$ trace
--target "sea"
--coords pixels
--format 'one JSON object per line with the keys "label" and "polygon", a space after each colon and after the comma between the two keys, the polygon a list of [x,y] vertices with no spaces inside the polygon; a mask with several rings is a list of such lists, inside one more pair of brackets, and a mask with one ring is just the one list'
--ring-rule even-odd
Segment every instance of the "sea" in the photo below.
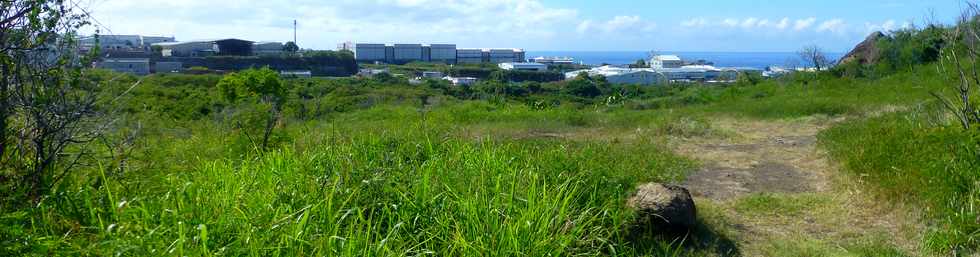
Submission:
{"label": "sea", "polygon": [[[803,63],[797,53],[793,52],[658,52],[658,54],[669,55],[676,55],[689,62],[700,60],[711,62],[717,67],[749,68],[764,69],[771,66],[786,67],[799,66]],[[539,57],[569,57],[578,62],[588,65],[600,65],[604,64],[619,65],[632,64],[641,59],[647,60],[651,57],[649,52],[639,51],[529,51],[525,54],[528,59]],[[828,58],[836,60],[842,57],[845,53],[827,53]]]}

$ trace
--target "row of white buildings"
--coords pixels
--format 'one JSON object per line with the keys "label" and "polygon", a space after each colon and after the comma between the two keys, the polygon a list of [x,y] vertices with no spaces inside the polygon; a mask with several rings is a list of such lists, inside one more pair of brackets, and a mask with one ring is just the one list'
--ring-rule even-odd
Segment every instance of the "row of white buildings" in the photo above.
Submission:
{"label": "row of white buildings", "polygon": [[79,41],[82,50],[90,50],[98,46],[103,50],[112,51],[130,51],[128,52],[150,51],[152,44],[172,42],[176,42],[175,37],[152,36],[132,35],[94,35],[80,38]]}
{"label": "row of white buildings", "polygon": [[84,37],[79,40],[83,52],[98,47],[103,51],[118,53],[122,52],[151,54],[155,47],[159,49],[163,57],[199,57],[223,54],[234,55],[280,55],[284,50],[284,44],[280,42],[256,42],[232,38],[224,39],[177,41],[175,37],[168,37],[133,35],[101,35]]}
{"label": "row of white buildings", "polygon": [[525,51],[521,49],[469,49],[459,48],[454,44],[432,44],[428,45],[418,44],[371,44],[359,43],[353,45],[356,61],[364,63],[379,63],[402,64],[413,62],[434,62],[452,64],[505,63],[520,63],[525,62]]}
{"label": "row of white buildings", "polygon": [[590,76],[603,75],[610,83],[621,84],[640,84],[645,85],[664,84],[676,82],[728,82],[736,80],[739,69],[734,68],[719,68],[708,65],[687,65],[680,57],[672,55],[661,55],[653,57],[650,61],[650,68],[628,68],[609,66],[605,66],[584,70],[573,71],[565,74],[566,79],[573,79],[584,73]]}

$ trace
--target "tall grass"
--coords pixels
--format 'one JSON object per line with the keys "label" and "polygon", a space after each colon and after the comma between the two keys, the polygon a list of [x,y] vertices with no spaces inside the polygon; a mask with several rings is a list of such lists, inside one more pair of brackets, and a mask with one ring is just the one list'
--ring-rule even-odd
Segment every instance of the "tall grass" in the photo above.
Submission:
{"label": "tall grass", "polygon": [[823,133],[820,139],[836,159],[841,161],[852,175],[872,187],[879,196],[888,199],[911,202],[924,207],[934,227],[927,235],[926,244],[932,249],[940,253],[953,255],[977,249],[980,245],[980,177],[980,134],[976,131],[966,131],[958,127],[936,126],[920,118],[921,114],[914,112],[903,112],[869,120],[855,121],[838,126]]}
{"label": "tall grass", "polygon": [[[255,157],[202,160],[186,165],[187,170],[175,170],[150,176],[128,176],[97,168],[66,183],[35,208],[3,212],[3,234],[9,237],[1,255],[38,254],[108,256],[202,255],[259,256],[533,256],[600,255],[627,256],[683,251],[669,244],[638,245],[626,239],[622,228],[633,216],[622,204],[637,182],[676,180],[691,164],[667,152],[654,142],[606,144],[557,140],[474,140],[449,137],[446,130],[421,130],[404,123],[401,130],[375,131],[343,126],[324,132],[327,136],[308,139],[317,142],[298,152],[289,148]],[[194,150],[200,142],[192,138],[176,140],[170,147]]]}

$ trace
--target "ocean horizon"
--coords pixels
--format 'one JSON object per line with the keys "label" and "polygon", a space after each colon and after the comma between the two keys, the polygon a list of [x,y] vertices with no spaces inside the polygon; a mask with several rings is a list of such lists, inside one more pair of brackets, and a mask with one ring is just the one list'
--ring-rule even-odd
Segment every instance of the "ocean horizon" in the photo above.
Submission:
{"label": "ocean horizon", "polygon": [[[731,67],[764,69],[771,66],[785,67],[790,66],[799,66],[802,62],[796,52],[722,52],[700,51],[659,51],[658,54],[677,55],[686,61],[694,61],[703,60],[714,63],[716,67]],[[580,63],[588,65],[599,65],[604,64],[619,65],[632,64],[641,59],[649,59],[649,52],[645,51],[527,51],[526,58],[545,57],[569,57]],[[833,60],[841,58],[845,53],[827,53],[828,57]]]}

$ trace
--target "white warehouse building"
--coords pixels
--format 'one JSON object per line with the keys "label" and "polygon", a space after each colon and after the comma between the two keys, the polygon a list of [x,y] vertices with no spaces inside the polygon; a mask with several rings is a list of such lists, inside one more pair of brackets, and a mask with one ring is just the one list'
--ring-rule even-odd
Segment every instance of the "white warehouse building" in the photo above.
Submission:
{"label": "white warehouse building", "polygon": [[548,71],[548,66],[544,64],[538,63],[521,63],[507,62],[505,63],[501,63],[497,66],[504,70],[528,71]]}
{"label": "white warehouse building", "polygon": [[675,55],[658,55],[651,59],[650,63],[651,68],[656,69],[679,68],[685,65],[684,64],[683,60],[679,57]]}
{"label": "white warehouse building", "polygon": [[213,55],[218,51],[213,41],[188,41],[186,42],[169,42],[153,44],[153,46],[159,46],[162,52],[162,56],[167,57],[173,56],[186,57],[196,57]]}
{"label": "white warehouse building", "polygon": [[582,70],[569,72],[565,74],[566,79],[575,79],[580,73],[585,73],[591,76],[595,76],[600,75],[605,76],[607,81],[614,84],[629,84],[650,85],[663,84],[667,82],[667,77],[663,74],[650,69],[641,69],[621,68],[609,66],[603,66],[587,70]]}

